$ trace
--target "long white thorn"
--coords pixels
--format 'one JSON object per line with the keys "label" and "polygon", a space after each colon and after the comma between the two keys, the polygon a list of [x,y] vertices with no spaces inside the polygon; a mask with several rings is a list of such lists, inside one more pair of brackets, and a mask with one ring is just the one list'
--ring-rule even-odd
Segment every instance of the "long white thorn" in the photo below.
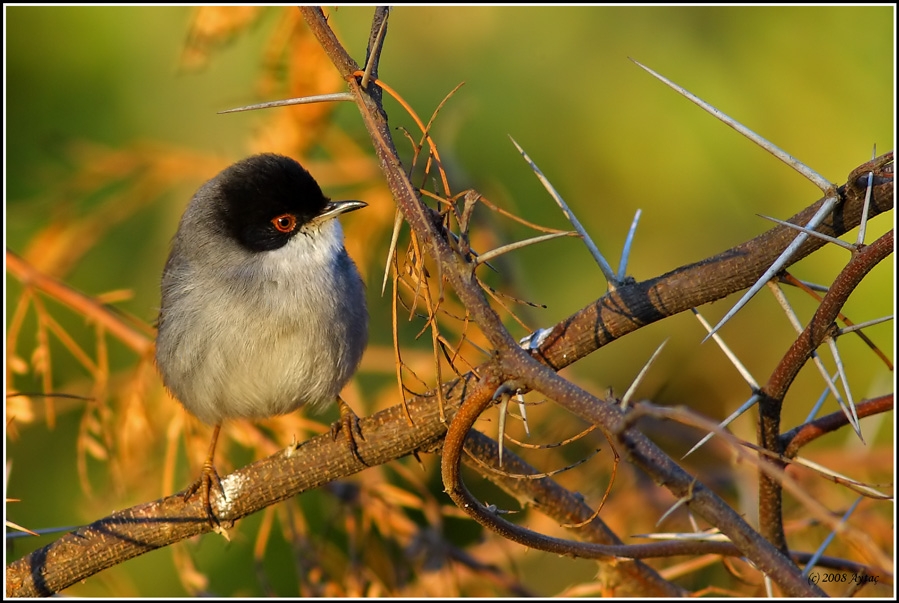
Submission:
{"label": "long white thorn", "polygon": [[621,409],[626,409],[631,399],[639,385],[642,381],[649,369],[656,359],[668,340],[666,338],[658,347],[649,359],[644,365],[641,370],[628,389],[622,398],[620,404]]}
{"label": "long white thorn", "polygon": [[[724,429],[733,421],[755,405],[758,401],[760,397],[758,393],[753,393],[751,397],[742,405],[717,426],[721,429]],[[691,454],[712,438],[715,434],[714,432],[710,432],[688,451],[682,458],[683,459]]]}
{"label": "long white thorn", "polygon": [[[753,391],[757,391],[759,387],[758,383],[745,366],[737,357],[718,334],[711,334],[713,339],[738,371],[743,378]],[[700,313],[696,308],[692,308],[691,310],[699,321],[708,332],[711,332],[711,326]]]}
{"label": "long white thorn", "polygon": [[798,160],[769,141],[735,120],[715,107],[699,98],[680,86],[632,58],[630,58],[634,63],[707,112],[761,147],[798,172],[813,183],[827,195],[831,194],[835,187],[831,182]]}
{"label": "long white thorn", "polygon": [[510,136],[511,140],[522,156],[526,160],[545,188],[560,207],[566,217],[583,239],[585,244],[607,280],[612,290],[618,283],[616,275],[608,262],[600,252],[584,228],[569,207],[542,172],[517,142]]}
{"label": "long white thorn", "polygon": [[803,232],[813,237],[818,238],[826,242],[832,243],[851,251],[855,251],[857,247],[840,239],[785,221],[762,214],[757,214],[762,218],[801,232]]}
{"label": "long white thorn", "polygon": [[[868,173],[868,180],[866,190],[866,194],[856,242],[857,247],[864,244],[869,209],[873,188],[873,171]],[[872,151],[872,162],[876,157],[876,144]]]}
{"label": "long white thorn", "polygon": [[[845,367],[834,338],[828,338],[827,341],[832,353],[837,367],[837,371],[843,384],[843,389],[846,394],[846,403],[848,406],[850,414],[847,414],[847,418],[860,439],[864,443],[865,441],[861,431],[856,407],[845,371]],[[843,412],[846,413],[846,408]]]}
{"label": "long white thorn", "polygon": [[[799,248],[807,239],[810,235],[801,231],[792,242],[756,282],[714,328],[709,335],[703,341],[716,332],[728,321],[771,279],[782,270]],[[814,229],[829,215],[838,201],[838,197],[834,196],[826,199],[818,210],[804,227]]]}
{"label": "long white thorn", "polygon": [[323,102],[350,101],[351,102],[355,100],[352,94],[346,92],[309,96],[268,102],[245,106],[221,111],[217,114],[224,114],[278,107]]}
{"label": "long white thorn", "polygon": [[[805,227],[809,229],[815,229],[838,201],[834,184],[791,155],[713,106],[631,57],[633,62],[650,74],[713,116],[761,147],[798,172],[824,192],[827,199],[820,209]],[[804,243],[809,235],[803,232],[790,244],[772,265],[712,330],[710,335],[716,332],[754,296],[762,286],[782,269],[800,246]]]}
{"label": "long white thorn", "polygon": [[839,329],[837,336],[843,335],[869,327],[888,321],[893,320],[894,316],[892,315],[885,316],[849,326]]}
{"label": "long white thorn", "polygon": [[486,263],[490,260],[503,254],[526,247],[527,246],[566,236],[578,236],[574,231],[564,231],[566,232],[553,233],[542,235],[528,239],[511,243],[485,252],[477,256],[475,263],[478,264]]}
{"label": "long white thorn", "polygon": [[[811,354],[811,358],[826,384],[837,401],[858,436],[864,441],[860,429],[854,403],[844,380],[844,385],[849,401],[848,408],[839,392],[833,379],[829,377],[829,373],[825,367],[819,353],[815,350]],[[803,329],[798,317],[778,284],[769,281],[768,286],[778,303],[782,308],[791,325],[797,333],[802,333]],[[841,363],[834,344],[832,350],[839,366]],[[834,339],[828,339],[828,342],[833,343]]]}
{"label": "long white thorn", "polygon": [[633,220],[630,227],[623,247],[621,259],[618,272],[618,282],[623,283],[626,277],[627,265],[629,261],[630,252],[632,245],[635,232],[641,216],[642,211],[641,209],[637,209]]}

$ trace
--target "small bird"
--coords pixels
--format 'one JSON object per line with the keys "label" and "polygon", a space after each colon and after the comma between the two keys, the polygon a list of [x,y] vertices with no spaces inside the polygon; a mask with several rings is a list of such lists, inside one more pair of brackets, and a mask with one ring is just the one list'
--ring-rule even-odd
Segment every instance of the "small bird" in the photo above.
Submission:
{"label": "small bird", "polygon": [[232,418],[262,418],[288,413],[304,405],[319,408],[338,402],[353,452],[358,458],[349,421],[357,418],[338,394],[357,369],[367,342],[368,315],[363,282],[344,246],[342,229],[335,217],[368,205],[361,201],[329,201],[308,171],[292,158],[274,154],[260,154],[244,159],[219,173],[196,192],[181,218],[162,277],[155,359],[165,386],[188,411],[215,428],[200,478],[186,491],[185,500],[201,489],[209,522],[217,524],[208,496],[214,483],[221,487],[214,465],[214,454],[222,420]]}

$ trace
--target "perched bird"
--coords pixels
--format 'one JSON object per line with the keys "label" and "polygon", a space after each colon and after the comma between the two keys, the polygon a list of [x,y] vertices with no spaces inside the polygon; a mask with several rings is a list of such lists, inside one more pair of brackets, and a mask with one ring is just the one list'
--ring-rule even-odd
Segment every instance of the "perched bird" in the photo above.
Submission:
{"label": "perched bird", "polygon": [[[201,477],[188,490],[186,499],[201,489],[209,521],[217,523],[209,502],[210,488],[219,483],[213,456],[222,422],[226,418],[263,418],[290,412],[304,405],[321,408],[338,401],[343,419],[356,417],[338,394],[357,369],[367,342],[368,315],[363,282],[344,246],[338,215],[367,206],[363,201],[329,201],[313,178],[296,160],[276,154],[259,154],[235,163],[204,184],[194,195],[181,218],[162,277],[155,360],[166,387],[188,411],[215,428]],[[356,455],[351,428],[346,432]]]}

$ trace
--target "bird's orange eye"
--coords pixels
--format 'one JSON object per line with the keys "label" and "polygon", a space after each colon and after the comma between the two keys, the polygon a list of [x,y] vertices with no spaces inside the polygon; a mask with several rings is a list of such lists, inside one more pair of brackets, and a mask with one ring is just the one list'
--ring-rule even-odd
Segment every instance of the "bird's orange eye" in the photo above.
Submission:
{"label": "bird's orange eye", "polygon": [[296,217],[293,215],[288,213],[277,216],[270,221],[278,231],[284,233],[289,233],[295,230],[297,222]]}

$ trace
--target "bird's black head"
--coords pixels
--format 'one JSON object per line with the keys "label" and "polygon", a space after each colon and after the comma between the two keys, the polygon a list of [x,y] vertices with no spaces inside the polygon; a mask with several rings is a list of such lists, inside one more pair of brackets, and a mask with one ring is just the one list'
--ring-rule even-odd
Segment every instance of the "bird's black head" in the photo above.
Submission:
{"label": "bird's black head", "polygon": [[226,229],[237,242],[249,251],[258,252],[268,251],[280,248],[299,232],[302,226],[325,211],[328,201],[312,176],[296,160],[276,154],[261,154],[252,156],[234,164],[215,177],[212,191],[216,196],[216,208]]}

